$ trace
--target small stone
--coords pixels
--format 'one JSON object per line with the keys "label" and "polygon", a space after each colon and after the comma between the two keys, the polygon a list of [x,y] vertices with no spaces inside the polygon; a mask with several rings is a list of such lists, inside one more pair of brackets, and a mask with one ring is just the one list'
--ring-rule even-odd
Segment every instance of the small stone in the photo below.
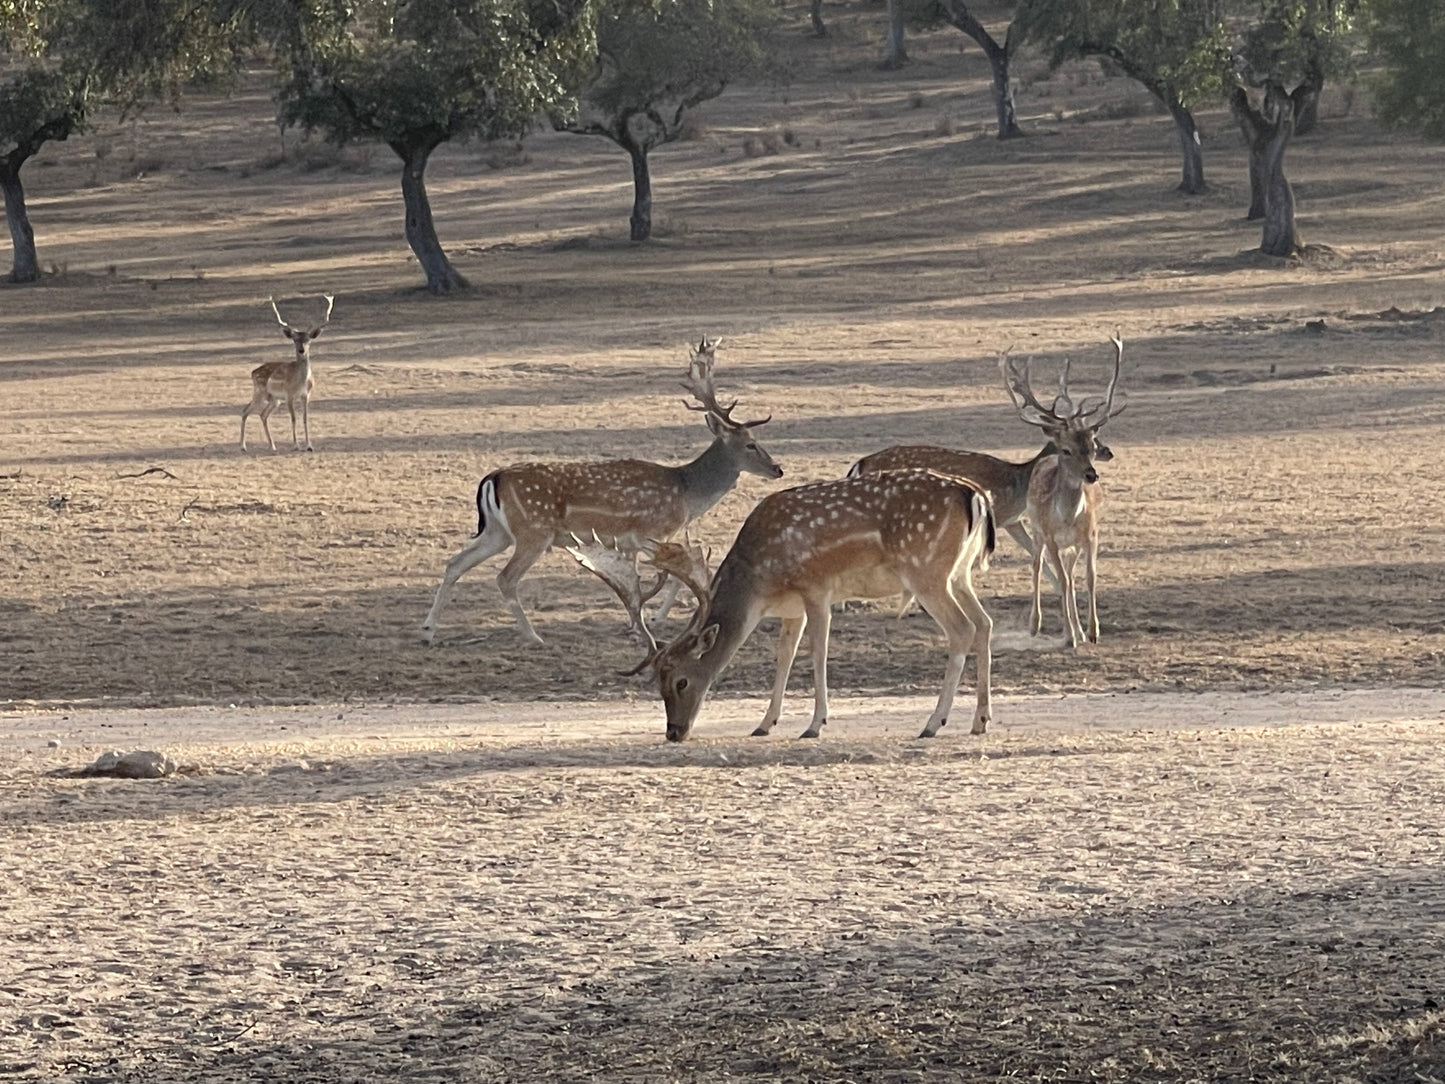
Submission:
{"label": "small stone", "polygon": [[62,743],[60,739],[56,738],[52,738],[47,741],[47,746],[52,749],[61,747]]}

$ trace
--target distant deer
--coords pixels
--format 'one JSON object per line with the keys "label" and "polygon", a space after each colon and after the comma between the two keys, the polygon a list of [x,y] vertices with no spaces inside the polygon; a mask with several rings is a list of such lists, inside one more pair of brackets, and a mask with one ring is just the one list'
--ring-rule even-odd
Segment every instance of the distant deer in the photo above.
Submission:
{"label": "distant deer", "polygon": [[788,675],[805,627],[809,630],[815,683],[815,705],[811,724],[801,737],[817,738],[828,719],[827,654],[833,603],[851,598],[878,598],[906,590],[916,596],[947,636],[948,658],[939,699],[920,736],[932,738],[947,721],[969,651],[976,652],[978,683],[972,734],[984,734],[991,714],[991,622],[972,585],[972,571],[985,569],[995,543],[994,523],[987,496],[970,482],[925,470],[906,470],[811,484],[774,493],[755,506],[708,587],[705,566],[695,559],[690,575],[654,558],[654,562],[687,582],[700,600],[692,621],[682,635],[636,669],[654,666],[667,715],[666,739],[684,741],[712,684],[759,622],[768,615],[782,618],[772,699],[754,736],[768,735],[779,718]]}
{"label": "distant deer", "polygon": [[1042,627],[1041,574],[1046,554],[1059,583],[1066,632],[1073,648],[1086,638],[1075,595],[1074,570],[1081,552],[1085,563],[1085,585],[1089,598],[1088,641],[1097,642],[1100,634],[1096,600],[1096,569],[1098,546],[1098,510],[1102,497],[1092,447],[1093,433],[1126,408],[1117,391],[1121,370],[1123,343],[1117,335],[1111,339],[1115,352],[1112,373],[1104,397],[1085,398],[1075,405],[1068,391],[1069,362],[1066,358],[1060,374],[1058,393],[1049,407],[1042,404],[1031,390],[1029,362],[1006,357],[1003,362],[1007,388],[1023,421],[1041,428],[1057,446],[1057,453],[1039,463],[1029,480],[1025,514],[1034,531],[1032,631],[1036,636]]}
{"label": "distant deer", "polygon": [[[526,641],[540,643],[516,592],[521,577],[551,546],[596,537],[627,554],[635,554],[645,540],[667,540],[706,512],[734,487],[742,471],[775,480],[784,473],[751,432],[770,418],[739,422],[730,417],[737,401],[725,407],[717,402],[713,371],[718,340],[703,340],[692,354],[684,386],[701,405],[688,408],[702,413],[714,441],[694,461],[674,467],[636,459],[553,464],[529,463],[497,470],[483,478],[477,491],[478,534],[446,564],[443,579],[421,629],[423,642],[432,643],[437,621],[459,576],[483,561],[513,546],[514,551],[496,579]],[[663,617],[677,590],[673,588],[658,614]]]}
{"label": "distant deer", "polygon": [[321,325],[305,331],[290,327],[281,316],[273,298],[269,301],[284,334],[296,348],[296,360],[265,363],[252,370],[253,398],[241,413],[241,451],[246,451],[246,423],[250,414],[260,408],[260,419],[271,450],[275,452],[276,446],[270,434],[268,420],[283,395],[290,413],[293,435],[293,446],[299,450],[296,423],[296,402],[300,401],[307,451],[314,450],[309,434],[309,399],[314,388],[309,349],[310,344],[328,324],[334,303],[333,295],[325,295],[327,306],[325,317]]}

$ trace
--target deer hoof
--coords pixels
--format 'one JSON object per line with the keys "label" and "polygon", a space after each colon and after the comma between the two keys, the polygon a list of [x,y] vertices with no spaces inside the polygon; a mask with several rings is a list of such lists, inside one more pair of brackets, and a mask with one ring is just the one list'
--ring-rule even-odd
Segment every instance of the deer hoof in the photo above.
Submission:
{"label": "deer hoof", "polygon": [[771,725],[761,724],[751,732],[751,737],[765,737],[769,735],[772,729]]}
{"label": "deer hoof", "polygon": [[811,726],[799,736],[804,739],[816,739],[820,737],[820,728],[824,724],[820,723],[814,726]]}
{"label": "deer hoof", "polygon": [[976,719],[971,730],[971,734],[976,735],[982,735],[986,733],[988,718],[984,718]]}

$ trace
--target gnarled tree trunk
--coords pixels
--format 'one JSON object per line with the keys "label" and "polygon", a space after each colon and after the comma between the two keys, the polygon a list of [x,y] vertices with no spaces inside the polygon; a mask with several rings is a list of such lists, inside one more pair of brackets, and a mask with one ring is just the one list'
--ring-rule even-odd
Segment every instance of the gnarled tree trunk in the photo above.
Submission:
{"label": "gnarled tree trunk", "polygon": [[1295,222],[1295,202],[1292,190],[1284,171],[1285,151],[1296,129],[1295,111],[1297,99],[1277,84],[1269,84],[1266,88],[1263,109],[1255,109],[1243,87],[1235,87],[1231,94],[1231,109],[1245,136],[1249,151],[1249,167],[1251,190],[1250,220],[1263,220],[1261,251],[1273,256],[1290,257],[1304,248]]}
{"label": "gnarled tree trunk", "polygon": [[15,162],[0,159],[0,187],[3,191],[6,215],[13,246],[12,270],[7,280],[14,283],[32,283],[40,277],[33,229],[29,220],[19,171],[21,162]]}
{"label": "gnarled tree trunk", "polygon": [[[630,221],[630,239],[634,242],[642,242],[649,239],[652,227],[652,197],[648,159],[649,145],[628,136],[622,144],[630,156],[634,183],[634,201]],[[624,125],[621,130],[627,132]]]}
{"label": "gnarled tree trunk", "polygon": [[992,89],[998,124],[997,139],[1015,138],[1022,135],[1016,120],[1014,87],[1011,81],[1010,63],[1015,44],[1012,24],[1007,32],[1004,45],[1000,45],[961,0],[947,0],[943,8],[945,16],[950,23],[974,40],[983,50],[991,66],[993,81]]}
{"label": "gnarled tree trunk", "polygon": [[1167,104],[1176,126],[1180,141],[1183,166],[1183,174],[1179,190],[1191,195],[1203,193],[1206,189],[1200,136],[1197,125],[1191,113],[1175,95]]}
{"label": "gnarled tree trunk", "polygon": [[1285,151],[1295,131],[1294,100],[1278,88],[1270,87],[1267,96],[1267,110],[1273,113],[1273,130],[1264,148],[1263,171],[1265,182],[1265,211],[1261,249],[1266,254],[1283,257],[1295,255],[1303,247],[1296,227],[1294,194],[1284,171]]}
{"label": "gnarled tree trunk", "polygon": [[424,174],[430,155],[440,143],[440,139],[431,138],[412,144],[392,144],[393,149],[403,161],[401,182],[405,211],[405,236],[425,275],[429,292],[440,296],[470,285],[465,277],[452,266],[438,239],[424,181]]}

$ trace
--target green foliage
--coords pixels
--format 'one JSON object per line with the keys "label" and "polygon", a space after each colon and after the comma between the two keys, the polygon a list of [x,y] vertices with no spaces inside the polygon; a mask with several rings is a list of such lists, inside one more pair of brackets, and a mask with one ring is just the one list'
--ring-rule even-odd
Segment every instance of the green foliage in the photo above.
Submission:
{"label": "green foliage", "polygon": [[362,138],[377,138],[398,149],[433,145],[470,135],[488,139],[520,136],[539,112],[567,108],[572,92],[595,52],[595,0],[363,0],[350,4],[316,1],[283,29],[285,80],[281,95],[281,118],[339,142]]}
{"label": "green foliage", "polygon": [[1258,0],[1241,5],[1239,38],[1235,46],[1235,65],[1247,82],[1257,85],[1270,82],[1287,85],[1310,79],[1344,75],[1350,73],[1358,4],[1355,0]]}
{"label": "green foliage", "polygon": [[19,68],[0,84],[0,159],[16,156],[20,162],[31,156],[47,140],[64,140],[83,126],[87,113],[87,97],[83,82],[76,79],[72,72],[47,68],[39,64],[30,64]]}
{"label": "green foliage", "polygon": [[[771,0],[665,0],[658,9],[621,3],[606,11],[598,24],[596,71],[582,98],[585,120],[578,129],[608,135],[616,140],[627,131],[650,147],[678,137],[685,111],[721,93],[730,81],[763,73],[770,65],[768,39],[779,18]],[[646,120],[639,132],[637,120]]]}
{"label": "green foliage", "polygon": [[1371,47],[1385,64],[1384,70],[1375,82],[1376,108],[1381,118],[1389,124],[1417,128],[1431,139],[1445,140],[1445,9],[1438,0],[1373,0],[1369,36]]}
{"label": "green foliage", "polygon": [[1221,0],[1024,0],[1016,22],[1026,39],[1050,47],[1052,64],[1088,55],[1106,57],[1158,96],[1172,95],[1182,104],[1219,94],[1228,65],[1226,19]]}

